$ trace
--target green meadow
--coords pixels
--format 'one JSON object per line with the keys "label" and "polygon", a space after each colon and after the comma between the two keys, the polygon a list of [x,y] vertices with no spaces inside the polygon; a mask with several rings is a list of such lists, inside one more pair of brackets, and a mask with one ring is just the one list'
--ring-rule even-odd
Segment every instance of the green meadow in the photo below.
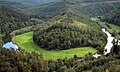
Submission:
{"label": "green meadow", "polygon": [[17,43],[21,49],[23,49],[27,51],[28,52],[33,52],[42,53],[43,54],[43,58],[46,60],[51,59],[55,59],[53,60],[60,58],[62,59],[67,57],[68,58],[73,58],[75,53],[76,54],[77,54],[78,57],[81,57],[86,55],[87,53],[91,52],[95,53],[93,52],[96,52],[96,49],[91,47],[85,47],[79,48],[75,48],[67,50],[62,50],[58,51],[50,50],[49,51],[41,48],[36,45],[33,41],[32,39],[33,37],[33,32],[29,32],[27,33],[23,33],[25,34],[18,35],[14,37],[13,36],[13,40],[12,38],[13,42]]}

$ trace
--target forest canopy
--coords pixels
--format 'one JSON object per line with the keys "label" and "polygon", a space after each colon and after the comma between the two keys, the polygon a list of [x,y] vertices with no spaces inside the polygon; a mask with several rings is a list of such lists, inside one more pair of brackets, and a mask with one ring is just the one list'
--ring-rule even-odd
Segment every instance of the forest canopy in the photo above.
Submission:
{"label": "forest canopy", "polygon": [[113,24],[120,26],[120,8],[116,9],[103,16],[102,21],[103,21]]}
{"label": "forest canopy", "polygon": [[100,29],[97,25],[93,25],[95,26],[93,28],[91,24],[83,24],[85,23],[77,24],[76,22],[72,24],[62,23],[56,24],[49,27],[43,30],[35,31],[34,34],[33,39],[36,44],[41,47],[49,50],[55,49],[53,50],[63,50],[73,48],[80,47],[91,46],[97,48],[105,46],[102,44],[106,43],[106,36]]}

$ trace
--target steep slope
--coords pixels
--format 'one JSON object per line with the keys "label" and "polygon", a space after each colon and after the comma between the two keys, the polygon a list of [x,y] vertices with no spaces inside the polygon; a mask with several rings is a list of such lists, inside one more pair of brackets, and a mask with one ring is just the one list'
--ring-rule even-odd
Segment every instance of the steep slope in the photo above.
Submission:
{"label": "steep slope", "polygon": [[33,5],[34,4],[43,4],[53,2],[58,0],[5,0],[8,1],[17,2],[18,3],[29,4]]}
{"label": "steep slope", "polygon": [[5,34],[5,33],[9,34],[11,31],[22,28],[28,26],[34,25],[38,23],[35,21],[30,20],[30,14],[23,11],[19,9],[13,7],[7,6],[3,5],[5,6],[0,6],[0,33]]}
{"label": "steep slope", "polygon": [[65,9],[64,11],[60,13],[49,21],[48,22],[48,26],[45,28],[41,30],[41,28],[35,31],[34,34],[33,39],[36,44],[41,47],[48,50],[61,50],[73,48],[80,47],[91,46],[95,48],[103,48],[104,45],[106,41],[105,42],[106,38],[106,35],[103,33],[98,25],[90,21],[88,17],[85,15],[81,13],[78,13],[75,9],[70,7],[67,5],[65,5]]}
{"label": "steep slope", "polygon": [[[49,50],[54,49],[56,50],[57,49],[59,50],[72,48],[84,46],[91,46],[97,48],[103,48],[106,41],[106,34],[105,36],[103,32],[102,34],[100,27],[96,24],[89,20],[89,17],[93,16],[97,16],[105,14],[110,11],[114,9],[112,8],[116,8],[120,6],[119,4],[120,1],[116,0],[115,1],[111,0],[107,0],[103,1],[104,0],[92,1],[88,0],[84,1],[85,0],[81,1],[75,0],[76,1],[69,0],[70,1],[66,0],[55,3],[50,3],[46,5],[44,5],[39,8],[34,9],[37,10],[39,17],[41,17],[41,15],[48,16],[48,17],[44,17],[44,19],[49,18],[49,14],[50,15],[52,15],[50,18],[50,22],[49,20],[48,24],[53,24],[42,30],[41,29],[34,32],[34,36],[33,39],[36,44],[41,47]],[[32,10],[34,8],[30,9]],[[76,37],[77,36],[79,37]]]}
{"label": "steep slope", "polygon": [[9,5],[15,7],[22,8],[20,9],[25,9],[30,8],[37,5],[40,5],[48,3],[57,2],[59,0],[0,0],[0,5]]}
{"label": "steep slope", "polygon": [[33,17],[45,20],[51,19],[57,16],[58,17],[59,17],[65,14],[69,15],[70,18],[70,15],[74,16],[72,15],[82,17],[84,18],[85,16],[87,18],[85,14],[77,10],[74,5],[76,4],[72,5],[74,6],[70,5],[67,1],[59,1],[61,2],[56,2],[45,4],[38,6],[33,6],[32,8],[26,9],[29,11],[33,13]]}
{"label": "steep slope", "polygon": [[21,3],[19,3],[13,2],[4,0],[0,0],[0,5],[17,5]]}
{"label": "steep slope", "polygon": [[120,1],[118,0],[81,0],[83,1],[79,0],[81,1],[77,0],[73,1],[69,0],[71,1],[67,1],[68,5],[72,8],[73,8],[78,12],[80,13],[81,12],[91,17],[92,15],[92,17],[97,16],[101,16],[107,13],[112,10],[116,9],[116,8],[120,7]]}
{"label": "steep slope", "polygon": [[47,18],[51,18],[57,15],[58,14],[62,13],[64,11],[68,11],[68,10],[73,13],[82,14],[80,15],[84,14],[90,17],[101,16],[107,13],[112,10],[116,9],[116,8],[120,7],[120,1],[118,0],[73,0],[75,1],[71,0],[62,0],[60,1],[51,3],[37,6],[32,7],[27,10],[33,13],[37,15],[35,16],[39,18],[45,18],[43,19]]}
{"label": "steep slope", "polygon": [[105,21],[112,24],[119,25],[120,27],[120,8],[117,9],[112,11],[107,14],[103,17],[102,21]]}
{"label": "steep slope", "polygon": [[[28,8],[28,5],[23,4],[18,2],[8,1],[4,0],[0,0],[0,5],[10,5],[8,6],[18,7],[23,9]],[[29,5],[29,7],[30,7],[30,6]]]}
{"label": "steep slope", "polygon": [[60,2],[58,3],[55,2],[51,3],[38,6],[33,7],[28,9],[28,11],[32,12],[34,14],[33,17],[41,19],[46,20],[50,19],[63,12],[66,11],[66,3],[64,2]]}

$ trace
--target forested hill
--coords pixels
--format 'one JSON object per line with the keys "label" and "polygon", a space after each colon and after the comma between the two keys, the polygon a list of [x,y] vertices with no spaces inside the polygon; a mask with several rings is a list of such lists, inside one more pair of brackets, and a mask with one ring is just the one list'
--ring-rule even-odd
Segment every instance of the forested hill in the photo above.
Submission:
{"label": "forested hill", "polygon": [[1,5],[0,7],[1,13],[3,12],[7,14],[5,15],[12,16],[19,19],[24,20],[30,19],[30,13],[29,13],[17,8],[5,5]]}
{"label": "forested hill", "polygon": [[52,2],[57,1],[59,0],[5,0],[7,1],[20,3],[25,4],[32,4],[30,5],[37,4],[43,4]]}
{"label": "forested hill", "polygon": [[99,25],[91,24],[85,24],[80,22],[74,21],[71,23],[71,22],[66,20],[66,23],[62,22],[60,24],[58,23],[47,28],[43,30],[38,30],[34,32],[34,34],[33,39],[36,44],[41,47],[48,50],[63,50],[72,48],[81,47],[90,46],[96,48],[103,48],[103,47],[106,42],[105,39],[106,41],[106,36],[101,30],[98,26]]}
{"label": "forested hill", "polygon": [[[7,1],[2,0],[3,2],[2,4],[0,1],[0,72],[120,72],[120,45],[119,47],[116,43],[112,43],[114,44],[112,49],[110,53],[106,56],[101,54],[101,56],[97,58],[93,58],[93,53],[89,53],[87,54],[83,57],[78,57],[80,56],[76,54],[76,50],[77,51],[81,54],[77,48],[74,52],[69,50],[68,49],[75,48],[88,47],[92,48],[90,47],[96,48],[97,51],[98,49],[98,53],[103,53],[104,48],[107,40],[107,35],[103,32],[102,32],[101,28],[98,23],[94,23],[96,22],[90,20],[90,17],[101,16],[109,12],[111,12],[107,15],[112,14],[109,18],[115,18],[114,22],[117,21],[119,22],[119,16],[120,12],[118,10],[113,11],[111,11],[120,7],[120,0],[60,0],[56,2],[58,0],[5,0]],[[2,45],[4,44],[3,40],[7,38],[3,36],[7,36],[10,37],[8,34],[17,29],[22,29],[17,32],[14,33],[19,33],[28,32],[28,30],[33,31],[33,33],[31,32],[27,34],[22,34],[23,40],[21,40],[21,36],[17,36],[20,37],[15,39],[18,40],[21,45],[19,45],[17,41],[15,41],[19,46],[20,47],[18,50],[10,49],[3,48]],[[65,59],[49,60],[44,60],[45,53],[49,54],[47,56],[53,58],[57,56],[55,53],[57,53],[57,51],[52,51],[54,50],[66,50],[63,55],[61,51],[59,51],[58,55],[60,59],[62,55],[67,57]],[[40,48],[41,52],[39,51],[38,46],[48,50],[52,50],[50,53],[47,51],[41,49]],[[68,54],[73,55],[73,58],[69,59],[68,58]],[[37,5],[39,4],[44,3],[44,1],[48,3],[47,4]],[[41,25],[35,25],[37,24],[41,24],[39,23],[44,23]],[[34,50],[39,53],[32,52],[30,51],[34,51]],[[76,55],[74,55],[70,52],[72,52]],[[91,51],[89,50],[85,50],[86,51]],[[34,27],[34,32],[33,30]]]}
{"label": "forested hill", "polygon": [[36,21],[32,21],[30,18],[30,14],[23,11],[14,7],[7,6],[3,5],[4,6],[0,6],[0,33],[4,34],[7,33],[8,34],[14,30],[19,29],[24,27],[33,25],[38,24]]}
{"label": "forested hill", "polygon": [[[44,14],[44,16],[48,16],[48,17],[43,17],[47,19],[49,16],[52,16],[50,19],[51,20],[47,23],[51,26],[49,26],[44,29],[42,31],[40,27],[40,29],[35,31],[34,33],[33,40],[36,44],[42,48],[49,50],[63,50],[73,48],[79,47],[90,46],[96,48],[103,48],[105,43],[106,43],[106,35],[102,32],[100,27],[95,23],[89,20],[89,17],[87,16],[83,13],[78,10],[66,1],[62,2],[63,1],[56,3],[51,3],[46,6],[46,5],[36,11],[37,13],[41,12],[41,13],[37,15]],[[39,18],[41,17],[40,15]],[[37,10],[36,8],[35,10]]]}
{"label": "forested hill", "polygon": [[0,0],[0,5],[19,5],[20,3],[13,2],[4,0]]}
{"label": "forested hill", "polygon": [[75,1],[70,0],[66,0],[66,4],[67,3],[69,7],[73,8],[75,10],[80,13],[84,13],[86,15],[91,17],[91,16],[93,17],[97,16],[101,16],[107,13],[112,10],[116,9],[116,8],[120,7],[120,1],[118,0],[73,0]]}
{"label": "forested hill", "polygon": [[[92,17],[97,16],[101,16],[116,8],[120,7],[120,1],[118,0],[73,0],[75,1],[71,0],[53,0],[47,1],[49,0],[45,1],[47,0],[44,1],[48,3],[44,4],[41,5],[40,3],[44,0],[35,0],[35,2],[38,2],[38,4],[34,4],[33,2],[33,5],[25,4],[19,2],[26,2],[27,4],[28,0],[27,1],[25,0],[18,0],[20,1],[16,0],[17,1],[13,0],[14,1],[7,0],[5,1],[1,0],[1,3],[6,5],[10,5],[18,7],[28,11],[29,12],[33,13],[35,15],[32,15],[32,17],[37,18],[44,20],[47,20],[52,18],[56,16],[57,15],[67,12],[69,12],[76,15],[76,14],[79,15],[86,15],[91,17],[92,15]],[[30,2],[34,1],[33,0],[28,1]]]}
{"label": "forested hill", "polygon": [[107,14],[103,17],[102,21],[105,21],[109,23],[119,25],[120,27],[120,8],[117,9],[112,11]]}
{"label": "forested hill", "polygon": [[80,14],[81,14],[81,13],[91,17],[92,15],[92,17],[97,16],[101,16],[107,13],[112,10],[116,9],[116,8],[120,7],[120,1],[118,0],[95,0],[97,1],[93,0],[73,0],[75,1],[71,0],[62,0],[58,2],[55,2],[47,4],[37,6],[33,6],[33,7],[26,9],[29,11],[37,15],[35,16],[41,19],[45,18],[48,19],[53,17],[57,15],[58,14],[63,13],[63,11],[67,11],[77,14],[75,13]]}
{"label": "forested hill", "polygon": [[66,11],[66,3],[64,2],[59,2],[57,3],[51,3],[38,6],[34,6],[30,8],[26,9],[29,11],[33,13],[34,14],[33,17],[41,19],[46,20],[50,19],[63,12]]}
{"label": "forested hill", "polygon": [[[36,44],[41,47],[49,50],[53,49],[57,50],[56,49],[60,50],[64,49],[68,49],[78,47],[87,46],[91,46],[97,48],[103,48],[104,45],[101,44],[105,44],[105,41],[104,41],[106,37],[102,32],[101,34],[101,29],[97,26],[99,25],[95,25],[95,23],[92,23],[88,18],[92,16],[95,16],[102,15],[112,10],[116,7],[116,8],[119,7],[119,1],[108,1],[110,0],[104,1],[99,1],[93,2],[94,1],[85,2],[87,1],[82,1],[74,0],[76,1],[69,0],[66,0],[55,3],[51,3],[43,5],[39,7],[34,7],[27,10],[33,12],[31,13],[36,13],[36,17],[40,19],[51,19],[51,21],[53,24],[56,23],[55,25],[49,27],[42,31],[40,30],[35,31],[33,39]],[[72,23],[72,27],[71,25]],[[90,13],[87,13],[88,12]],[[60,34],[57,34],[58,33]],[[90,35],[92,36],[89,36]],[[95,39],[92,39],[93,38]]]}
{"label": "forested hill", "polygon": [[0,5],[9,5],[15,7],[22,8],[20,9],[25,9],[30,8],[37,5],[37,6],[40,5],[48,3],[57,2],[57,0],[0,0]]}

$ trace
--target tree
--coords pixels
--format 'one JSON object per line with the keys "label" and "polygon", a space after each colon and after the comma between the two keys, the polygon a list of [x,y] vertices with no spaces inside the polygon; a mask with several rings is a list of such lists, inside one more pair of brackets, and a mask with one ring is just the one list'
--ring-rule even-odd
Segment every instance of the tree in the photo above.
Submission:
{"label": "tree", "polygon": [[2,46],[4,42],[2,40],[2,35],[0,33],[0,46]]}
{"label": "tree", "polygon": [[77,58],[77,55],[75,53],[74,58]]}

